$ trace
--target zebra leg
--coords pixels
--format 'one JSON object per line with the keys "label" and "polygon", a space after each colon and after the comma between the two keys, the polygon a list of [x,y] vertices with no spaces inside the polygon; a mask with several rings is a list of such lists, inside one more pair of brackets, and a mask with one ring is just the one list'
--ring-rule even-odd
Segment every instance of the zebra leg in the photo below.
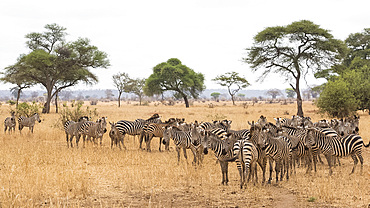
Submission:
{"label": "zebra leg", "polygon": [[[74,135],[70,135],[69,143],[70,143],[71,148],[73,148],[72,140],[73,140]],[[68,141],[66,142],[68,143]],[[67,145],[68,145],[69,144],[67,144]]]}
{"label": "zebra leg", "polygon": [[142,149],[142,144],[144,137],[145,136],[146,136],[143,130],[140,134],[139,141],[139,148]]}
{"label": "zebra leg", "polygon": [[185,157],[186,163],[188,163],[187,158],[186,148],[185,147],[181,148],[183,149],[184,159]]}
{"label": "zebra leg", "polygon": [[67,133],[66,136],[67,148],[69,148],[69,135]]}
{"label": "zebra leg", "polygon": [[[320,153],[318,153],[317,156],[321,164],[325,164],[324,163],[321,158],[320,155]],[[315,171],[316,173],[316,168]]]}
{"label": "zebra leg", "polygon": [[161,149],[162,137],[160,137],[159,144],[159,152],[163,151]]}
{"label": "zebra leg", "polygon": [[228,181],[228,175],[227,177],[228,167],[228,163],[224,161],[218,160],[221,168],[222,176],[222,180],[221,184],[223,185],[227,185]]}
{"label": "zebra leg", "polygon": [[[278,183],[279,179],[278,181],[279,171],[281,167],[280,168],[281,164],[280,166],[280,161],[278,160],[275,161],[275,165],[276,179],[276,183]],[[272,169],[271,172],[272,174]]]}
{"label": "zebra leg", "polygon": [[353,174],[358,163],[358,160],[356,154],[351,154],[351,156],[354,162],[354,165],[352,170],[350,174]]}
{"label": "zebra leg", "polygon": [[146,141],[146,150],[149,152],[151,152],[150,144],[153,137],[153,135],[147,135],[147,138],[145,139]]}
{"label": "zebra leg", "polygon": [[76,146],[78,149],[78,143],[80,139],[81,135],[78,134],[76,137]]}
{"label": "zebra leg", "polygon": [[270,170],[269,168],[270,174],[269,175],[268,184],[271,184],[272,176],[273,168],[272,164],[273,166],[273,162],[270,158],[269,160],[269,164]]}
{"label": "zebra leg", "polygon": [[363,158],[361,152],[361,150],[357,155],[358,159],[359,158],[361,165],[360,173],[362,176],[363,168]]}
{"label": "zebra leg", "polygon": [[178,164],[179,166],[180,158],[180,147],[176,146],[176,150],[178,154]]}
{"label": "zebra leg", "polygon": [[[4,133],[6,133],[7,127],[5,124],[4,129]],[[9,132],[10,132],[10,131],[9,130]]]}
{"label": "zebra leg", "polygon": [[239,172],[240,178],[240,189],[242,189],[243,185],[243,184],[244,170],[243,172],[241,165],[242,167],[241,161],[240,163],[239,158],[236,162],[237,164],[237,168]]}
{"label": "zebra leg", "polygon": [[197,164],[197,153],[195,148],[193,147],[190,148],[193,154],[194,158],[192,164],[195,165]]}
{"label": "zebra leg", "polygon": [[329,175],[331,176],[333,172],[332,169],[332,163],[331,159],[332,161],[332,156],[330,154],[326,154],[325,156],[327,160],[329,167]]}
{"label": "zebra leg", "polygon": [[287,170],[286,172],[287,176],[286,174],[286,179],[289,180],[289,164],[286,165]]}
{"label": "zebra leg", "polygon": [[341,158],[337,157],[338,165],[341,166],[340,159]]}

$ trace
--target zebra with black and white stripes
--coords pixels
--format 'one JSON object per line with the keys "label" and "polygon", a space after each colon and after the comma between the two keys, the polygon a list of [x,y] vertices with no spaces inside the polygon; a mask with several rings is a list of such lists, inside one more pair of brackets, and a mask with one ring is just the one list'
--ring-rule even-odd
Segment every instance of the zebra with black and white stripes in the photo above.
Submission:
{"label": "zebra with black and white stripes", "polygon": [[214,129],[219,128],[223,129],[227,131],[229,130],[232,122],[231,120],[226,120],[225,118],[225,120],[209,122],[202,122],[198,125],[202,128],[207,131],[209,130],[213,130]]}
{"label": "zebra with black and white stripes", "polygon": [[[121,120],[116,123],[116,127],[119,131],[120,133],[119,137],[123,139],[125,139],[124,138],[126,134],[134,136],[136,135],[140,135],[142,133],[144,126],[148,123],[162,123],[161,119],[160,121],[160,116],[156,113],[148,119],[147,120],[139,119],[141,120],[136,119],[136,121],[133,121]],[[143,137],[140,137],[140,149],[143,139]]]}
{"label": "zebra with black and white stripes", "polygon": [[84,122],[88,121],[88,117],[86,116],[82,116],[84,117],[80,117],[77,122],[68,120],[69,121],[66,121],[64,125],[64,129],[66,134],[67,147],[69,148],[69,146],[73,147],[72,141],[74,136],[76,139],[76,145],[78,148],[78,140],[80,139],[82,132],[79,131],[79,129]]}
{"label": "zebra with black and white stripes", "polygon": [[15,112],[13,111],[11,111],[11,117],[7,117],[4,121],[4,134],[8,128],[8,133],[10,134],[13,129],[13,132],[15,132],[16,120],[15,116]]}
{"label": "zebra with black and white stripes", "polygon": [[329,175],[332,175],[332,156],[341,157],[352,155],[351,156],[354,162],[354,165],[351,174],[354,173],[359,158],[361,165],[361,175],[362,173],[363,167],[362,146],[369,147],[370,145],[370,141],[369,144],[365,145],[361,136],[352,134],[342,138],[339,138],[335,136],[331,136],[324,133],[320,129],[314,128],[308,128],[308,135],[306,138],[305,143],[311,145],[317,146],[325,156],[327,160],[329,167]]}
{"label": "zebra with black and white stripes", "polygon": [[[102,145],[102,139],[105,132],[106,134],[107,130],[106,128],[107,124],[107,120],[106,122],[107,117],[101,117],[103,118],[99,118],[96,122],[90,121],[83,122],[78,129],[78,133],[82,135],[83,139],[83,147],[85,147],[85,142],[87,138],[87,140],[91,140],[92,137],[95,144],[98,138],[100,138],[100,145]],[[80,139],[78,138],[77,138],[78,140]]]}
{"label": "zebra with black and white stripes", "polygon": [[285,172],[287,181],[289,178],[289,161],[291,157],[290,154],[291,149],[290,151],[289,143],[286,139],[277,137],[271,137],[273,136],[268,134],[268,130],[266,130],[262,129],[261,134],[258,139],[258,146],[263,150],[264,150],[269,159],[270,169],[270,176],[268,182],[269,183],[271,183],[272,178],[272,174],[273,168],[272,169],[273,161],[275,161],[276,182],[278,182],[278,177],[280,172],[280,180],[284,179],[283,178],[284,172]]}
{"label": "zebra with black and white stripes", "polygon": [[201,143],[203,147],[203,150],[204,154],[208,154],[208,149],[214,150],[213,151],[220,165],[222,174],[222,184],[226,186],[229,181],[228,176],[228,162],[235,161],[240,164],[239,158],[235,157],[234,158],[233,148],[234,144],[236,141],[236,139],[230,140],[233,138],[235,138],[235,136],[228,139],[223,140],[220,138],[215,134],[209,131],[205,131],[205,135],[202,140]]}
{"label": "zebra with black and white stripes", "polygon": [[242,189],[246,179],[248,177],[247,181],[250,181],[249,180],[251,176],[255,178],[255,182],[257,182],[258,178],[257,177],[257,169],[258,151],[255,145],[251,142],[246,139],[239,139],[234,143],[233,148],[233,155],[238,158],[237,162],[237,166],[240,176],[240,188]]}
{"label": "zebra with black and white stripes", "polygon": [[[161,151],[161,146],[162,142],[163,134],[165,130],[165,127],[173,125],[176,123],[176,119],[170,118],[172,119],[170,119],[164,123],[147,123],[147,124],[143,130],[141,136],[139,137],[145,137],[146,146],[146,150],[149,151],[151,151],[150,146],[151,141],[153,137],[158,137],[160,138],[159,145],[159,151]],[[167,142],[164,149],[169,150],[169,142]],[[139,139],[142,140],[142,138]]]}
{"label": "zebra with black and white stripes", "polygon": [[178,165],[180,161],[180,149],[183,149],[184,156],[187,161],[187,158],[186,149],[191,149],[192,152],[194,156],[193,164],[196,164],[197,160],[197,151],[195,146],[193,145],[191,131],[182,131],[176,127],[174,126],[167,126],[169,127],[165,127],[165,129],[163,133],[163,144],[166,145],[169,141],[172,138],[176,146],[176,150],[178,155]]}
{"label": "zebra with black and white stripes", "polygon": [[20,116],[18,119],[18,125],[20,133],[24,127],[29,127],[29,131],[30,130],[32,134],[33,132],[34,126],[36,121],[39,121],[37,122],[41,123],[41,120],[38,113],[34,113],[31,117]]}

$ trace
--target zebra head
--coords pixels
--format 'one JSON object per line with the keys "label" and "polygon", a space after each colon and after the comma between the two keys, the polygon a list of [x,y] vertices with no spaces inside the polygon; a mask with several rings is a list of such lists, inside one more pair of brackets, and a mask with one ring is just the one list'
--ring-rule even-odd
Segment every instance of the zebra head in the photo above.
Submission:
{"label": "zebra head", "polygon": [[113,140],[117,139],[118,136],[120,132],[119,131],[116,126],[116,123],[112,122],[114,123],[109,122],[110,126],[111,124],[111,129],[109,133],[110,138]]}
{"label": "zebra head", "polygon": [[106,122],[107,117],[103,117],[99,119],[98,118],[97,123],[99,123],[100,127],[100,129],[103,129],[103,132],[106,133],[107,131],[106,127],[107,125],[107,120]]}
{"label": "zebra head", "polygon": [[41,123],[41,120],[38,113],[35,113],[35,115],[34,113],[32,117],[34,117],[34,119],[40,123]]}
{"label": "zebra head", "polygon": [[258,123],[262,125],[266,125],[268,122],[266,117],[262,115],[261,115],[257,122]]}
{"label": "zebra head", "polygon": [[173,127],[171,126],[164,126],[166,127],[162,127],[164,128],[163,137],[163,138],[162,142],[165,146],[167,142],[168,143],[172,135],[172,131]]}
{"label": "zebra head", "polygon": [[359,132],[359,122],[360,116],[353,115],[355,116],[348,118],[346,118],[346,120],[349,124],[351,129],[350,130],[351,132],[349,133],[353,134],[357,134],[358,136]]}

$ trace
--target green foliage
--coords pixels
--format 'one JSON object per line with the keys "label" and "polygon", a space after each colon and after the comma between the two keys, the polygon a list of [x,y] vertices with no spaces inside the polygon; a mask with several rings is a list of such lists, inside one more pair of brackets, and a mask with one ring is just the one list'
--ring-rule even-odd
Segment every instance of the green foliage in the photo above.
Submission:
{"label": "green foliage", "polygon": [[[66,28],[53,24],[49,24],[45,26],[46,32],[40,33],[30,33],[26,35],[27,40],[26,44],[33,51],[28,54],[21,56],[15,64],[6,68],[4,79],[13,76],[21,78],[20,81],[24,84],[28,82],[31,84],[40,84],[46,88],[47,94],[46,104],[43,112],[47,114],[50,110],[50,104],[52,97],[61,90],[75,85],[81,82],[88,84],[96,83],[98,79],[88,68],[105,68],[109,66],[109,61],[106,53],[99,51],[96,46],[90,45],[90,41],[86,38],[80,38],[73,42],[65,42]],[[12,80],[4,80],[12,83]]]}
{"label": "green foliage", "polygon": [[[240,75],[236,72],[228,72],[224,74],[226,75],[219,75],[215,77],[212,81],[215,81],[222,86],[226,86],[231,97],[234,105],[235,105],[234,97],[236,93],[242,89],[247,87],[250,85],[248,81],[243,77],[239,76]],[[235,86],[235,87],[233,90],[232,87]]]}
{"label": "green foliage", "polygon": [[299,86],[299,80],[310,72],[317,73],[329,68],[333,65],[338,64],[345,55],[347,51],[346,45],[341,41],[333,38],[329,31],[324,29],[310,21],[306,20],[301,20],[286,26],[269,27],[258,33],[254,38],[254,43],[252,47],[248,48],[248,57],[242,60],[250,64],[253,71],[264,70],[259,80],[263,80],[269,73],[279,73],[285,77],[297,94],[297,115],[303,116],[302,102]]}
{"label": "green foliage", "polygon": [[314,197],[310,197],[308,200],[308,202],[315,202],[316,200],[316,198]]}
{"label": "green foliage", "polygon": [[291,88],[287,88],[285,91],[287,95],[288,98],[294,98],[294,97],[296,94],[296,92]]}
{"label": "green foliage", "polygon": [[41,110],[43,106],[41,104],[34,102],[33,102],[30,104],[26,102],[23,102],[18,105],[16,109],[16,115],[19,116],[24,116],[29,117],[36,113],[40,113],[40,108]]}
{"label": "green foliage", "polygon": [[64,127],[65,122],[69,120],[74,121],[78,121],[79,118],[83,116],[87,116],[92,120],[93,120],[99,116],[97,109],[98,108],[94,108],[92,111],[87,105],[86,108],[83,108],[83,101],[82,103],[80,102],[72,101],[71,107],[69,107],[65,102],[60,110],[60,114],[59,112],[60,117],[56,124],[55,123],[55,127],[62,128]]}
{"label": "green foliage", "polygon": [[9,100],[5,103],[8,103],[10,105],[15,105],[16,103],[16,102],[12,100]]}
{"label": "green foliage", "polygon": [[358,103],[355,97],[352,93],[349,88],[349,84],[341,78],[334,81],[329,81],[317,101],[317,105],[319,108],[321,113],[325,113],[332,117],[342,118],[350,115],[357,110]]}
{"label": "green foliage", "polygon": [[218,99],[221,94],[221,93],[218,92],[214,92],[209,95],[212,96],[216,101]]}
{"label": "green foliage", "polygon": [[184,100],[187,108],[189,107],[188,98],[189,97],[197,98],[201,92],[205,89],[204,82],[204,75],[200,73],[197,73],[193,70],[185,65],[182,64],[180,60],[175,58],[170,58],[167,62],[163,62],[157,65],[153,68],[153,72],[145,82],[144,93],[149,96],[152,96],[156,94],[161,94],[166,91],[173,91],[181,96]]}

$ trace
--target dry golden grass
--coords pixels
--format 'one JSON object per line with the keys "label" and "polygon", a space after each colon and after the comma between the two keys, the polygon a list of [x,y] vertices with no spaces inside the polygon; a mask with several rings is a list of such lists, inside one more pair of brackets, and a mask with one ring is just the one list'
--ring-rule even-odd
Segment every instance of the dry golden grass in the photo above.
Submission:
{"label": "dry golden grass", "polygon": [[[181,163],[177,166],[177,157],[172,141],[170,152],[158,152],[158,139],[154,138],[152,144],[152,152],[138,150],[138,139],[127,135],[124,141],[128,150],[110,149],[110,139],[105,133],[102,147],[88,144],[86,148],[67,148],[64,131],[52,127],[58,118],[56,113],[42,116],[43,123],[35,125],[34,135],[25,128],[20,136],[18,129],[15,134],[10,135],[0,132],[0,207],[37,207],[41,206],[54,207],[195,207],[338,207],[367,207],[370,202],[370,148],[365,149],[363,153],[365,161],[363,175],[359,173],[359,166],[353,175],[349,175],[353,162],[351,158],[344,158],[340,161],[344,165],[334,168],[334,175],[329,178],[327,165],[319,165],[317,174],[305,175],[305,168],[299,168],[289,181],[284,181],[276,185],[248,184],[247,189],[239,190],[239,175],[234,163],[229,164],[229,186],[221,186],[221,171],[213,154],[206,155],[203,165],[196,167],[191,165],[192,155],[188,150],[188,161],[181,154]],[[172,117],[184,117],[188,121],[206,121],[223,118],[232,119],[232,129],[250,128],[246,121],[256,120],[262,113],[272,122],[274,117],[283,116],[284,111],[292,115],[296,112],[296,105],[258,104],[244,108],[240,106],[218,103],[215,108],[208,108],[208,104],[195,102],[191,108],[187,109],[181,104],[173,106],[141,106],[125,105],[120,108],[114,103],[100,103],[97,107],[101,116],[108,116],[108,121],[129,120],[148,117],[157,112],[165,119]],[[370,115],[359,112],[361,117],[360,123],[361,135],[366,143],[369,143],[370,133],[368,127],[370,123]],[[322,118],[311,103],[304,103],[305,115],[317,120]],[[4,104],[0,109],[1,118],[8,117],[8,107]]]}

